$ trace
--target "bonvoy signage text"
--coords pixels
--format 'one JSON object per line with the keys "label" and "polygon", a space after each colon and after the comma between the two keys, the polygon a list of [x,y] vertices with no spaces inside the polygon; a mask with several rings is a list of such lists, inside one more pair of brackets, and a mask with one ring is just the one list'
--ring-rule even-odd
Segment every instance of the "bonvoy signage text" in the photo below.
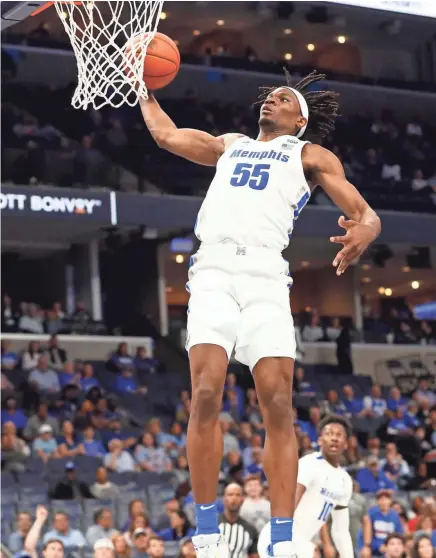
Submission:
{"label": "bonvoy signage text", "polygon": [[96,209],[102,207],[102,199],[63,196],[61,197],[49,195],[34,195],[7,193],[0,193],[0,209],[3,210],[7,209],[13,212],[29,211],[33,213],[52,213],[84,215],[93,215]]}

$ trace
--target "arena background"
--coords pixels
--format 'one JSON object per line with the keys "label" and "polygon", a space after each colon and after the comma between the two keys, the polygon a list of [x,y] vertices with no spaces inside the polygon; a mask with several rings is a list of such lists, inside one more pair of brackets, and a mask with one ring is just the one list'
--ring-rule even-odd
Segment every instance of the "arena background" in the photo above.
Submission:
{"label": "arena background", "polygon": [[[0,195],[2,246],[2,552],[9,556],[24,551],[26,534],[40,504],[49,511],[35,552],[41,553],[44,536],[64,539],[66,555],[92,556],[96,533],[116,541],[117,557],[162,556],[162,549],[146,545],[152,531],[165,538],[164,556],[192,556],[189,527],[173,511],[183,509],[188,523],[193,524],[192,501],[183,443],[190,406],[188,361],[184,346],[188,296],[185,289],[189,259],[198,245],[191,234],[198,209],[213,172],[158,150],[145,129],[138,108],[76,111],[69,105],[77,76],[74,56],[54,8],[27,18],[40,2],[2,2],[2,190]],[[295,80],[314,68],[328,75],[322,86],[340,91],[342,116],[326,145],[340,157],[349,178],[382,217],[383,233],[367,254],[341,278],[336,277],[331,262],[336,251],[327,240],[337,229],[338,212],[321,192],[315,193],[299,219],[286,259],[290,261],[294,283],[290,297],[299,337],[299,367],[295,390],[301,456],[317,449],[316,426],[320,416],[333,412],[349,416],[356,435],[343,463],[358,482],[350,511],[352,532],[357,557],[363,544],[361,526],[386,478],[393,484],[408,557],[425,556],[414,549],[417,534],[427,533],[436,546],[436,268],[436,64],[435,7],[432,2],[166,2],[158,29],[178,42],[183,64],[175,81],[156,95],[179,126],[197,127],[216,134],[238,130],[253,136],[256,128],[256,109],[252,107],[259,86],[285,83],[282,68],[285,63]],[[261,447],[264,434],[248,370],[232,361],[221,415],[227,449],[219,487],[253,473],[263,476]],[[111,491],[103,492],[95,473],[117,438],[123,442],[128,468],[108,470]],[[95,510],[111,510],[113,531],[93,528]],[[129,521],[129,504],[134,498],[143,501],[147,518]],[[71,527],[52,533],[57,509],[67,513]],[[54,387],[48,390],[34,380],[47,368],[55,374]],[[369,465],[374,454],[378,459],[379,479],[369,482]],[[374,556],[383,555],[374,530],[371,543]],[[42,450],[46,436],[55,449],[49,458]],[[127,549],[116,538],[114,531],[127,532]],[[83,435],[88,424],[93,425],[95,442]],[[237,547],[231,556],[246,557],[247,549]],[[148,447],[144,433],[152,433],[154,448]],[[392,528],[387,520],[382,530],[385,535]],[[318,548],[330,558],[332,548]],[[48,423],[53,433],[39,432]]]}

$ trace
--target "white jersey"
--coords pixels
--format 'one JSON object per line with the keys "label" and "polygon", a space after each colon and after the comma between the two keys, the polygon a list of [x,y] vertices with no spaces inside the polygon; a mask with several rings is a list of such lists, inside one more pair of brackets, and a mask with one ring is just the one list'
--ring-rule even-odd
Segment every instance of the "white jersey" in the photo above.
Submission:
{"label": "white jersey", "polygon": [[310,189],[305,178],[301,157],[302,148],[307,143],[289,135],[284,135],[268,142],[263,142],[244,137],[239,138],[226,150],[217,163],[216,173],[199,212],[195,228],[196,237],[204,243],[211,245],[229,243],[246,246],[271,248],[281,251],[288,246],[295,221],[310,198]]}
{"label": "white jersey", "polygon": [[349,474],[341,467],[335,468],[326,461],[320,453],[312,453],[300,459],[297,483],[304,485],[306,489],[298,505],[294,515],[294,537],[300,540],[311,541],[319,532],[321,528],[326,522],[333,509],[337,506],[347,507],[352,496],[353,488],[352,480]]}

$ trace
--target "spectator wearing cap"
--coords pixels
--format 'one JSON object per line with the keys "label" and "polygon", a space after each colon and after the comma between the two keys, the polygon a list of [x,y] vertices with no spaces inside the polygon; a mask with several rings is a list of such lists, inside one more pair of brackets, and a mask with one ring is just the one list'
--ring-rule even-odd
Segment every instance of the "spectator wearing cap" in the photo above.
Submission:
{"label": "spectator wearing cap", "polygon": [[43,354],[39,359],[37,367],[30,372],[28,379],[29,384],[30,384],[41,393],[58,393],[61,389],[59,379],[57,373],[53,370],[49,368],[49,363],[48,358]]}
{"label": "spectator wearing cap", "polygon": [[23,436],[28,440],[32,440],[38,436],[40,427],[43,425],[47,425],[51,426],[53,432],[56,437],[59,433],[59,424],[57,420],[53,417],[49,416],[47,403],[41,402],[38,406],[36,413],[30,417],[23,432]]}
{"label": "spectator wearing cap", "polygon": [[86,538],[90,546],[94,546],[99,539],[111,539],[117,532],[117,530],[113,528],[113,519],[111,510],[107,508],[103,508],[95,512],[94,517],[94,525],[91,525],[87,530],[86,534]]}
{"label": "spectator wearing cap", "polygon": [[151,530],[143,528],[138,528],[133,531],[132,538],[132,558],[147,558],[147,552],[150,538],[151,534]]}
{"label": "spectator wearing cap", "polygon": [[53,435],[53,431],[52,427],[48,424],[43,424],[39,430],[39,436],[33,442],[33,451],[36,457],[40,457],[46,464],[49,458],[58,458],[58,445]]}
{"label": "spectator wearing cap", "polygon": [[93,367],[91,363],[85,363],[83,368],[82,377],[80,380],[80,386],[83,392],[87,392],[94,387],[101,389],[100,384],[98,380],[94,375],[94,371]]}
{"label": "spectator wearing cap", "polygon": [[15,369],[18,364],[19,360],[17,353],[10,351],[9,346],[10,348],[10,342],[6,339],[1,340],[1,368],[5,370],[11,370]]}
{"label": "spectator wearing cap", "polygon": [[96,481],[91,485],[90,490],[94,498],[105,500],[114,500],[119,497],[120,493],[119,487],[113,483],[108,479],[107,471],[105,467],[98,467],[96,474]]}
{"label": "spectator wearing cap", "polygon": [[165,547],[164,540],[160,537],[154,535],[150,537],[148,546],[147,553],[148,558],[164,558]]}
{"label": "spectator wearing cap", "polygon": [[1,423],[2,425],[7,422],[12,422],[19,431],[25,428],[28,419],[21,409],[17,408],[17,402],[16,397],[10,396],[5,399],[4,404],[6,408],[1,410]]}
{"label": "spectator wearing cap", "polygon": [[72,422],[68,420],[63,422],[61,430],[62,434],[58,439],[58,449],[60,457],[73,457],[77,455],[85,455],[85,450],[80,438],[75,432],[74,426]]}
{"label": "spectator wearing cap", "polygon": [[135,449],[134,454],[136,462],[141,468],[142,470],[160,473],[172,470],[172,462],[171,460],[163,448],[156,447],[154,436],[149,432],[145,432],[142,436],[140,444]]}
{"label": "spectator wearing cap", "polygon": [[134,461],[132,457],[128,452],[123,449],[123,444],[121,440],[114,438],[109,443],[109,453],[105,455],[104,460],[104,464],[107,469],[117,472],[121,473],[126,472],[131,472],[135,471],[135,465]]}
{"label": "spectator wearing cap", "polygon": [[7,546],[13,553],[18,552],[24,548],[24,543],[27,536],[31,528],[32,524],[32,518],[30,512],[21,512],[17,514],[15,522],[17,527],[16,530],[9,535]]}
{"label": "spectator wearing cap", "polygon": [[54,513],[53,522],[53,529],[46,533],[43,539],[44,543],[52,539],[60,540],[65,547],[81,547],[86,546],[86,540],[83,535],[79,530],[70,528],[68,515],[64,512],[59,511]]}
{"label": "spectator wearing cap", "polygon": [[75,464],[72,460],[65,464],[65,475],[55,486],[52,493],[52,498],[60,500],[73,500],[87,498],[92,498],[92,495],[88,486],[85,482],[80,481],[77,477],[77,469]]}
{"label": "spectator wearing cap", "polygon": [[93,457],[102,457],[105,455],[106,451],[103,444],[101,440],[96,437],[94,429],[90,424],[84,427],[83,434],[82,444],[84,449],[84,454]]}
{"label": "spectator wearing cap", "polygon": [[108,364],[110,368],[116,372],[121,372],[125,368],[130,368],[130,369],[134,366],[134,362],[133,358],[129,355],[127,343],[123,342],[118,345],[117,350],[113,353],[110,359]]}
{"label": "spectator wearing cap", "polygon": [[384,551],[384,558],[403,558],[406,549],[405,544],[404,538],[401,534],[397,533],[390,533],[386,539]]}
{"label": "spectator wearing cap", "polygon": [[373,556],[382,556],[385,549],[386,540],[389,534],[394,533],[403,534],[403,529],[399,515],[392,507],[392,498],[390,490],[381,490],[377,492],[377,505],[368,510],[368,517],[371,528],[370,532],[371,536],[370,544],[368,549],[368,541],[364,541],[367,549],[371,551]]}
{"label": "spectator wearing cap", "polygon": [[367,459],[367,466],[359,470],[356,475],[356,480],[359,484],[362,493],[370,492],[374,493],[382,489],[396,490],[396,486],[394,482],[389,479],[384,472],[379,469],[379,465],[377,457],[373,456],[369,456]]}
{"label": "spectator wearing cap", "polygon": [[97,540],[93,546],[94,554],[94,558],[115,558],[115,548],[113,543],[111,539],[107,538],[102,538]]}

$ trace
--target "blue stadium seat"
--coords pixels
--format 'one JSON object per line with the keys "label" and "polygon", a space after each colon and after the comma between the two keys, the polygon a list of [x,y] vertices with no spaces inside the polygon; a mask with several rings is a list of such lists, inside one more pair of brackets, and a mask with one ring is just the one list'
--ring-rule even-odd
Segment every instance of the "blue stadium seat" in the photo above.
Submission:
{"label": "blue stadium seat", "polygon": [[42,475],[44,471],[44,464],[42,460],[38,458],[29,458],[26,462],[26,468],[29,473],[33,473],[35,474]]}
{"label": "blue stadium seat", "polygon": [[74,461],[77,466],[79,472],[88,471],[92,471],[94,474],[98,467],[102,466],[102,461],[100,458],[83,455],[79,455],[74,458]]}
{"label": "blue stadium seat", "polygon": [[2,504],[15,504],[18,502],[19,498],[19,494],[17,489],[10,486],[2,487],[1,496],[1,500]]}
{"label": "blue stadium seat", "polygon": [[49,505],[48,490],[48,486],[43,490],[39,491],[35,489],[30,489],[26,491],[21,491],[20,496],[19,504],[20,508],[24,510],[34,508],[38,505]]}
{"label": "blue stadium seat", "polygon": [[123,473],[119,473],[110,471],[108,473],[108,477],[110,481],[117,485],[122,486],[134,483],[136,484],[136,473],[127,472]]}
{"label": "blue stadium seat", "polygon": [[15,521],[16,513],[16,508],[15,504],[11,503],[3,503],[2,501],[1,506],[1,514],[2,520],[5,520],[10,522]]}
{"label": "blue stadium seat", "polygon": [[49,459],[47,466],[47,474],[49,479],[52,480],[53,476],[58,477],[64,474],[65,470],[65,466],[67,462],[72,461],[71,458],[63,458],[59,459]]}
{"label": "blue stadium seat", "polygon": [[2,473],[1,471],[1,485],[2,489],[3,489],[7,487],[13,487],[16,485],[16,481],[14,477],[11,473],[7,471],[3,471]]}
{"label": "blue stadium seat", "polygon": [[159,484],[160,480],[160,478],[158,474],[153,472],[145,471],[144,471],[137,474],[136,479],[137,484],[142,488],[146,488],[150,485],[155,484]]}

